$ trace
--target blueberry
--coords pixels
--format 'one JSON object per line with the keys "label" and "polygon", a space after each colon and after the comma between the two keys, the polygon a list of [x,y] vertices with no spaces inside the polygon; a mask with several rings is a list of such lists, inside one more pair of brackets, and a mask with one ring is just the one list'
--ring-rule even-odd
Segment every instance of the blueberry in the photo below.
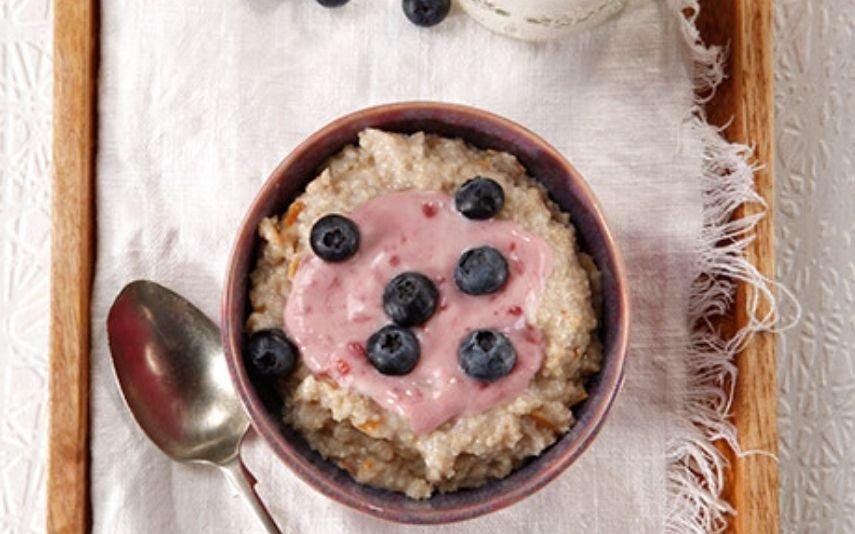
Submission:
{"label": "blueberry", "polygon": [[256,332],[250,336],[246,348],[246,357],[253,373],[263,377],[277,377],[289,374],[295,366],[297,357],[297,350],[281,329],[269,329]]}
{"label": "blueberry", "polygon": [[350,0],[316,0],[319,4],[325,7],[337,7],[345,5]]}
{"label": "blueberry", "polygon": [[495,216],[503,207],[505,198],[503,188],[493,179],[477,176],[463,183],[457,190],[455,194],[455,208],[468,219],[484,220]]}
{"label": "blueberry", "polygon": [[360,238],[359,230],[355,223],[346,217],[336,214],[330,214],[319,219],[311,229],[310,240],[311,247],[317,256],[328,262],[341,262],[353,256],[359,248]]}
{"label": "blueberry", "polygon": [[484,246],[466,250],[460,257],[454,271],[455,282],[460,290],[471,295],[481,295],[496,292],[506,283],[508,276],[508,266],[507,262],[501,253],[493,247]]}
{"label": "blueberry", "polygon": [[406,16],[413,24],[424,27],[428,27],[433,26],[443,21],[449,12],[451,4],[451,0],[403,0],[401,5]]}
{"label": "blueberry", "polygon": [[410,372],[416,365],[420,356],[420,344],[415,335],[408,329],[395,325],[387,325],[371,335],[367,341],[367,357],[380,373],[387,375],[404,375]]}
{"label": "blueberry", "polygon": [[516,352],[510,341],[503,333],[490,329],[479,329],[471,332],[464,337],[458,349],[458,357],[459,365],[468,376],[480,380],[492,382],[510,373],[516,363]]}
{"label": "blueberry", "polygon": [[383,307],[387,315],[397,324],[403,326],[414,326],[426,322],[434,313],[439,296],[436,286],[429,278],[422,274],[415,272],[405,272],[394,277],[386,286],[383,293]]}

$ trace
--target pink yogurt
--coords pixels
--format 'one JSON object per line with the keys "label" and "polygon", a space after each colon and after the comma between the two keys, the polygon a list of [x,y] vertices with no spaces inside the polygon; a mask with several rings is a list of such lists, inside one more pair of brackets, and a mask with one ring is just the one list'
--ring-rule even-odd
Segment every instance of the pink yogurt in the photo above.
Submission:
{"label": "pink yogurt", "polygon": [[[515,397],[523,391],[542,363],[543,345],[539,330],[526,322],[526,314],[535,310],[552,266],[552,252],[548,243],[508,220],[472,221],[457,213],[451,196],[438,192],[413,191],[385,194],[362,205],[348,215],[360,227],[361,239],[359,251],[343,263],[328,263],[311,254],[299,265],[285,309],[285,328],[299,348],[304,362],[313,373],[329,376],[342,386],[369,396],[381,406],[405,417],[414,433],[427,433],[454,417],[479,413]],[[365,356],[365,343],[369,336],[382,326],[391,322],[382,309],[382,289],[396,275],[405,271],[419,271],[434,280],[440,293],[440,303],[434,315],[423,325],[413,329],[421,344],[421,357],[415,368],[405,376],[389,376],[379,373]],[[458,366],[457,348],[465,334],[476,328],[495,328],[507,334],[516,349],[517,359],[513,372],[489,384],[468,377]],[[498,293],[481,296],[464,295],[455,285],[452,272],[463,250],[482,245],[494,246],[508,259],[510,275],[506,284]]]}

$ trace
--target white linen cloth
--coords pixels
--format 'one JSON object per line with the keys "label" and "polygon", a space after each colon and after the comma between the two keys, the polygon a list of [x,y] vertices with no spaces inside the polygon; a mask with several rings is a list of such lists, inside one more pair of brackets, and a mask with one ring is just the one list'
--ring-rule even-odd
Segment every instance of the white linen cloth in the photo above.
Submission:
{"label": "white linen cloth", "polygon": [[[158,281],[185,295],[217,321],[227,255],[238,224],[259,186],[281,159],[305,137],[337,116],[377,103],[421,99],[466,103],[501,114],[541,134],[577,166],[598,196],[620,244],[628,268],[634,314],[625,385],[600,436],[579,461],[539,493],[503,511],[456,525],[420,529],[433,532],[602,532],[662,532],[667,517],[666,443],[679,423],[676,402],[686,383],[687,305],[702,223],[702,139],[685,124],[693,102],[692,64],[672,9],[657,0],[632,0],[620,16],[592,31],[555,42],[535,44],[516,41],[488,32],[456,8],[440,26],[424,30],[408,24],[397,0],[357,0],[331,11],[308,0],[209,0],[194,2],[113,0],[102,4],[101,53],[97,174],[98,244],[93,316],[92,391],[92,504],[94,532],[257,532],[255,519],[217,470],[173,463],[145,438],[123,405],[113,376],[104,327],[107,308],[125,282],[142,277]],[[245,456],[269,507],[287,532],[402,532],[410,530],[340,507],[303,484],[257,442],[248,445]]]}

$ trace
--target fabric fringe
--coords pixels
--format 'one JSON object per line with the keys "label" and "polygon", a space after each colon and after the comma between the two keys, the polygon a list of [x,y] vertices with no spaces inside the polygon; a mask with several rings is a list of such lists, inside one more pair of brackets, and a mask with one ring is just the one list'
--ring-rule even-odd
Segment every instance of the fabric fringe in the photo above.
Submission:
{"label": "fabric fringe", "polygon": [[[697,0],[667,0],[675,14],[694,65],[695,101],[687,127],[701,139],[704,148],[703,169],[704,224],[699,240],[698,262],[688,304],[689,344],[686,357],[687,386],[678,399],[678,427],[667,445],[667,481],[666,532],[675,534],[721,532],[726,529],[729,516],[735,512],[721,496],[728,462],[713,443],[719,441],[727,443],[738,454],[772,454],[767,451],[741,451],[730,413],[737,371],[735,357],[757,331],[776,331],[779,315],[774,289],[795,302],[789,291],[766,278],[744,257],[744,251],[754,238],[754,227],[765,215],[761,213],[731,220],[736,208],[745,203],[765,204],[754,188],[755,166],[751,164],[752,149],[745,145],[729,143],[722,136],[720,130],[707,123],[703,105],[711,99],[724,77],[724,49],[705,45],[695,24],[700,8]],[[733,302],[737,283],[749,284],[749,324],[725,341],[713,325],[713,318],[726,314]],[[768,312],[758,317],[759,305],[768,303]],[[797,310],[792,323],[799,319]]]}

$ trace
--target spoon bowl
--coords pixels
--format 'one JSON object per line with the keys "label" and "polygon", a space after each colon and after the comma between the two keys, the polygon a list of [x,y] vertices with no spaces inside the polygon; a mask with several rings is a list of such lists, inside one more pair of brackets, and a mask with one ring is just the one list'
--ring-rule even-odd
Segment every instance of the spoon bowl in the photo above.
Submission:
{"label": "spoon bowl", "polygon": [[248,428],[249,422],[231,383],[216,325],[185,299],[154,282],[136,281],[127,285],[117,297],[108,317],[110,345],[117,377],[125,399],[138,424],[152,441],[167,455],[179,461],[205,461],[217,464],[226,463],[236,456],[239,444]]}
{"label": "spoon bowl", "polygon": [[231,381],[217,326],[192,304],[167,288],[150,281],[138,280],[127,285],[119,294],[110,310],[107,321],[108,337],[117,379],[126,404],[144,433],[167,455],[177,461],[214,464],[223,469],[226,475],[248,500],[268,532],[279,532],[254,490],[254,479],[243,466],[238,457],[241,442],[249,428],[249,421]]}

